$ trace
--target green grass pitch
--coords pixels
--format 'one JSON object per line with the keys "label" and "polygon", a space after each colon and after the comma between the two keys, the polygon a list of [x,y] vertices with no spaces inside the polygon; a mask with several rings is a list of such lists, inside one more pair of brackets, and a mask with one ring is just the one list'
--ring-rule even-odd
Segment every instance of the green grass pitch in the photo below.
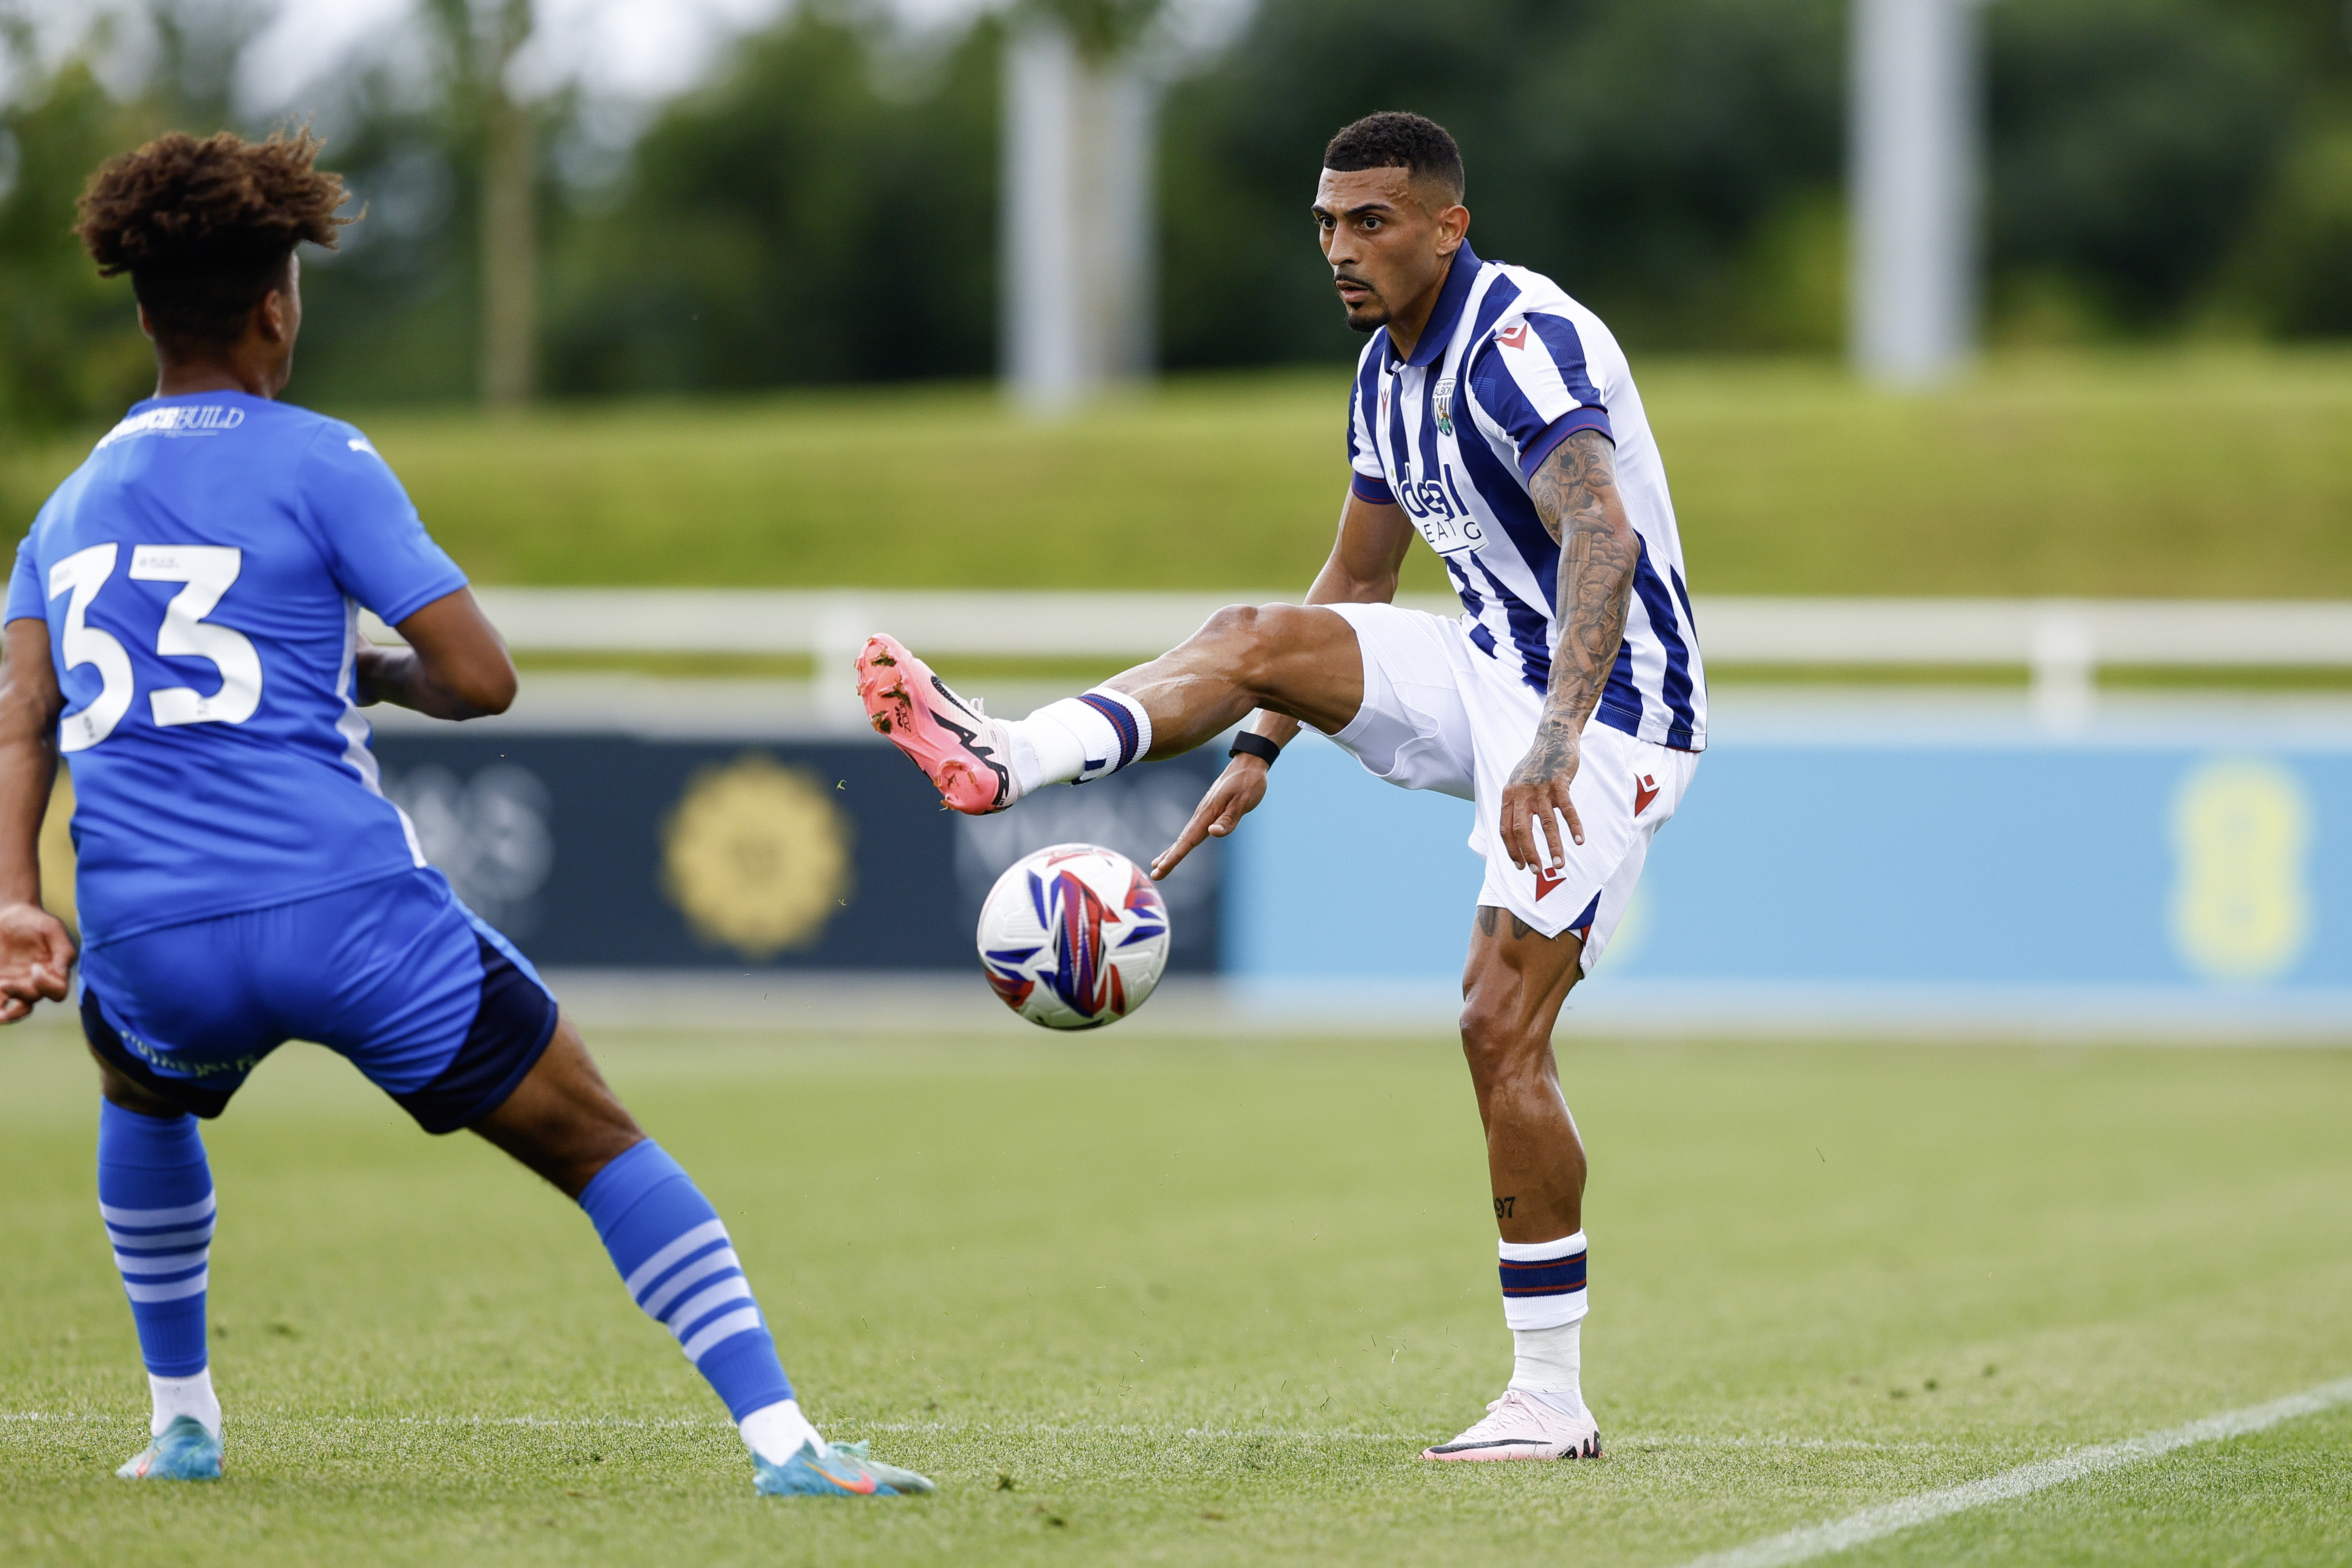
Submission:
{"label": "green grass pitch", "polygon": [[[2352,1373],[2352,1053],[2326,1051],[1619,1045],[1563,1040],[1563,1071],[1595,1159],[1587,1382],[1610,1448],[1599,1463],[1433,1467],[1413,1455],[1475,1417],[1507,1372],[1475,1112],[1450,1042],[905,1040],[844,1044],[642,1036],[601,1044],[614,1082],[726,1214],[805,1397],[827,1429],[936,1475],[940,1495],[878,1505],[755,1500],[736,1436],[669,1341],[629,1305],[579,1213],[474,1139],[428,1140],[324,1051],[289,1047],[210,1134],[222,1210],[212,1275],[216,1375],[229,1408],[228,1479],[215,1487],[131,1486],[108,1474],[140,1441],[145,1403],[131,1325],[93,1209],[94,1076],[66,1030],[1,1037],[0,1559],[53,1563],[1557,1563],[1663,1564],[2057,1453],[2265,1400]],[[2352,1556],[2352,1411],[2342,1409],[1929,1525],[1850,1554],[1848,1563],[2339,1563]]]}

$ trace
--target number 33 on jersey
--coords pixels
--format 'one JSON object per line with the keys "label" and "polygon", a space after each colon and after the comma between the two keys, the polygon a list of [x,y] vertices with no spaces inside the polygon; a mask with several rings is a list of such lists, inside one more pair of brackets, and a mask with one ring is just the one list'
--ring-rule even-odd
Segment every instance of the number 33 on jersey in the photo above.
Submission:
{"label": "number 33 on jersey", "polygon": [[354,631],[361,606],[394,624],[467,581],[425,531],[399,481],[352,426],[269,400],[218,392],[139,403],[48,500],[18,549],[6,618],[45,620],[64,707],[58,741],[74,773],[79,910],[89,946],[167,924],[294,902],[422,865],[412,831],[379,789],[369,727],[354,703]]}
{"label": "number 33 on jersey", "polygon": [[[167,604],[154,644],[158,655],[209,659],[218,674],[218,689],[208,696],[185,685],[157,689],[149,695],[153,721],[158,727],[212,722],[241,724],[252,716],[260,703],[263,677],[260,659],[250,639],[232,629],[201,624],[238,576],[243,552],[234,546],[133,546],[129,575],[133,580],[185,583]],[[133,698],[131,664],[120,640],[87,622],[91,601],[114,572],[121,546],[108,543],[84,548],[53,565],[48,575],[49,597],[72,593],[63,623],[62,661],[68,671],[95,664],[103,684],[97,698],[62,721],[58,744],[65,753],[87,749],[109,737]]]}

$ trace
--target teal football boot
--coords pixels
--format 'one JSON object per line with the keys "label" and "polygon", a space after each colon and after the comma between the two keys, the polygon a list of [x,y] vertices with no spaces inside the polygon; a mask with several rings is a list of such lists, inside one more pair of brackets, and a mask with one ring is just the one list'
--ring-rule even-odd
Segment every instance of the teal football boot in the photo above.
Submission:
{"label": "teal football boot", "polygon": [[869,1458],[869,1444],[863,1441],[853,1443],[832,1442],[822,1454],[814,1444],[805,1445],[780,1466],[754,1454],[755,1491],[768,1496],[891,1496],[933,1492],[935,1483],[919,1474]]}
{"label": "teal football boot", "polygon": [[119,1478],[131,1479],[215,1480],[222,1475],[222,1448],[220,1441],[194,1418],[185,1415],[174,1417],[159,1436],[115,1472]]}

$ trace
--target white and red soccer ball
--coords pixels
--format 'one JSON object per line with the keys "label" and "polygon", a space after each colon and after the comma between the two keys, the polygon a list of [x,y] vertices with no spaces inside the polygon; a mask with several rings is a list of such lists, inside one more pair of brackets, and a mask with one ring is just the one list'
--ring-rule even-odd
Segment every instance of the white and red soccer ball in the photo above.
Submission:
{"label": "white and red soccer ball", "polygon": [[1085,1030],[1114,1022],[1143,1004],[1167,967],[1171,938],[1166,903],[1148,876],[1128,858],[1108,848],[1067,842],[1032,852],[1006,870],[992,888],[980,916],[977,945],[989,984],[1010,1009],[1034,1022],[1056,1030]]}

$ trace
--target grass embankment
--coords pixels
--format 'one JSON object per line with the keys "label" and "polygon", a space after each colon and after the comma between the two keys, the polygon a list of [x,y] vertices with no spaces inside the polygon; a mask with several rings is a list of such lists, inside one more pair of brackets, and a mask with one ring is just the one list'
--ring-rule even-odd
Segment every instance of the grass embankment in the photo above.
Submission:
{"label": "grass embankment", "polygon": [[[2352,1053],[1563,1045],[1563,1074],[1594,1153],[1587,1382],[1610,1444],[1599,1463],[1432,1467],[1414,1454],[1475,1418],[1507,1373],[1475,1115],[1451,1044],[881,1041],[852,1048],[668,1039],[609,1046],[610,1076],[724,1212],[805,1396],[828,1430],[936,1475],[940,1495],[882,1506],[760,1502],[734,1434],[670,1341],[634,1310],[572,1206],[469,1136],[433,1142],[323,1051],[289,1046],[207,1133],[222,1205],[212,1275],[215,1374],[229,1409],[228,1477],[215,1487],[127,1486],[108,1473],[143,1437],[144,1382],[90,1190],[93,1083],[79,1047],[60,1029],[11,1040],[0,1299],[0,1556],[51,1563],[1296,1563],[1669,1564],[1779,1530],[2304,1388],[2352,1372],[2352,1150],[2340,1127]],[[1864,1562],[2342,1563],[2352,1548],[2340,1488],[2352,1415],[2343,1410],[1934,1524],[1868,1549]]]}
{"label": "grass embankment", "polygon": [[[499,583],[1303,588],[1326,551],[1345,482],[1341,425],[1346,373],[1336,371],[1177,379],[1154,394],[1056,426],[1022,422],[984,389],[833,390],[746,401],[552,409],[503,421],[466,410],[357,415],[412,489],[430,526],[479,581]],[[1657,361],[1639,369],[1674,486],[1697,592],[2352,598],[2352,351],[2294,353],[2162,352],[1997,360],[1963,385],[1923,398],[1872,393],[1826,364]],[[86,441],[0,455],[0,501],[12,534],[86,448]],[[1443,591],[1433,557],[1415,551],[1407,587]]]}

